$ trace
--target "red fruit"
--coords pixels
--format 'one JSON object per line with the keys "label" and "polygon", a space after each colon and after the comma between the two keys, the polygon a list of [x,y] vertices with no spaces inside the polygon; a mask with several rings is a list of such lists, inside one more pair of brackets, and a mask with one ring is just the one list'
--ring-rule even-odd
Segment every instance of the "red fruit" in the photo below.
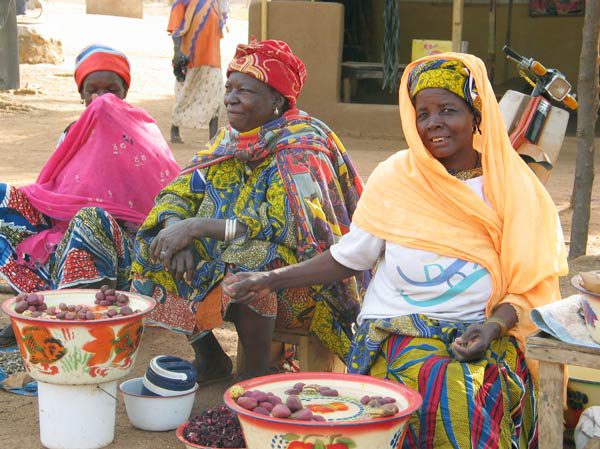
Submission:
{"label": "red fruit", "polygon": [[327,449],[348,449],[348,447],[346,444],[342,443],[331,443],[333,444],[328,444],[324,447]]}
{"label": "red fruit", "polygon": [[27,301],[22,300],[18,302],[15,307],[15,312],[21,314],[26,310],[27,310],[29,306],[28,307]]}
{"label": "red fruit", "polygon": [[126,306],[121,308],[120,307],[119,313],[120,311],[120,314],[125,316],[130,315],[134,313],[132,309],[130,307]]}

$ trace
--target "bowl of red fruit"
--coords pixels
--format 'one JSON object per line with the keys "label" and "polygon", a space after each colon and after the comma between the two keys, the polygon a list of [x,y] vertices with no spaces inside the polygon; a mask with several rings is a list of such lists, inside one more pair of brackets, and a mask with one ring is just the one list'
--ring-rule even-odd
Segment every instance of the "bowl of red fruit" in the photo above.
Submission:
{"label": "bowl of red fruit", "polygon": [[48,383],[78,385],[110,382],[126,376],[132,369],[143,332],[143,320],[152,311],[156,304],[153,299],[136,293],[122,292],[104,286],[97,290],[88,289],[58,290],[22,294],[3,302],[2,309],[10,318],[25,368],[34,379]]}
{"label": "bowl of red fruit", "polygon": [[361,375],[330,373],[298,373],[265,376],[241,382],[228,389],[224,397],[225,403],[239,418],[248,449],[396,449],[401,447],[410,417],[415,413],[422,403],[421,396],[415,391],[401,384],[387,380]]}
{"label": "bowl of red fruit", "polygon": [[180,441],[184,444],[187,449],[242,449],[246,448],[239,420],[235,414],[225,405],[221,405],[207,410],[178,427],[176,435]]}

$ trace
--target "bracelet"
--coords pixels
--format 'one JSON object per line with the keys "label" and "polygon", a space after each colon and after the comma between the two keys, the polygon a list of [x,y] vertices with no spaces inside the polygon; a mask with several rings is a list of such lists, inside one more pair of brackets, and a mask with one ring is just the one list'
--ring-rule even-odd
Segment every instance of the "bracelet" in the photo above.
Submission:
{"label": "bracelet", "polygon": [[491,317],[487,319],[486,319],[485,323],[497,323],[500,328],[500,334],[501,336],[505,335],[508,329],[506,322],[502,319],[498,317]]}
{"label": "bracelet", "polygon": [[227,219],[226,218],[225,223],[224,242],[227,243],[231,242],[236,236],[237,226],[237,219]]}

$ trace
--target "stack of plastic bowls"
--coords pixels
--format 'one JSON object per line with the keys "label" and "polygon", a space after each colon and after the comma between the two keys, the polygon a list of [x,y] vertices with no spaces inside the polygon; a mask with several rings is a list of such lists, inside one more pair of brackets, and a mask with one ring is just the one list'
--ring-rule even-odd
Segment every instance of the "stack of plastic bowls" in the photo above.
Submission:
{"label": "stack of plastic bowls", "polygon": [[143,379],[143,385],[142,394],[150,396],[163,396],[167,397],[187,394],[195,391],[197,375],[194,365],[188,361],[174,356],[157,356],[151,360],[149,366]]}
{"label": "stack of plastic bowls", "polygon": [[187,421],[191,413],[198,385],[196,384],[197,374],[194,365],[187,361],[177,357],[162,355],[152,359],[146,372],[145,376],[131,379],[122,383],[119,388],[123,394],[128,417],[134,426],[143,430],[158,431],[172,430]]}

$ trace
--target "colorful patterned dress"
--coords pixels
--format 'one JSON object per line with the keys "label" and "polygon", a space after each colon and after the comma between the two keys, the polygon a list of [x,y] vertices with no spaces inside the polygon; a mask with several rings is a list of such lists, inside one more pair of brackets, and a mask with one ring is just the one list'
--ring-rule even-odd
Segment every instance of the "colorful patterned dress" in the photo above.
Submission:
{"label": "colorful patterned dress", "polygon": [[202,128],[207,126],[212,118],[218,116],[223,103],[224,89],[223,75],[221,69],[220,41],[223,36],[222,29],[224,25],[223,13],[217,0],[175,0],[172,6],[167,30],[172,36],[181,38],[181,52],[189,58],[185,80],[181,82],[175,81],[175,99],[172,114],[172,124],[179,127]]}
{"label": "colorful patterned dress", "polygon": [[61,240],[46,264],[18,263],[17,247],[23,240],[40,232],[51,230],[52,220],[38,211],[18,188],[5,184],[0,184],[0,274],[16,291],[25,292],[76,287],[85,288],[86,284],[102,281],[116,281],[117,289],[128,290],[131,259],[131,250],[136,228],[127,227],[101,208],[93,207],[81,209],[71,221]]}
{"label": "colorful patterned dress", "polygon": [[80,287],[99,282],[114,281],[119,289],[129,290],[131,250],[135,233],[152,207],[155,195],[173,179],[180,169],[154,120],[143,110],[127,103],[110,93],[95,99],[72,125],[42,169],[35,183],[17,188],[6,184],[0,184],[0,276],[18,291],[32,291]]}
{"label": "colorful patterned dress", "polygon": [[[247,133],[239,133],[231,129],[223,129],[207,150],[199,152],[188,169],[158,195],[155,206],[142,226],[136,239],[136,256],[132,269],[134,275],[133,288],[142,293],[154,296],[160,303],[152,315],[152,319],[173,330],[194,334],[211,328],[210,324],[202,329],[198,326],[199,321],[205,322],[203,315],[211,313],[205,305],[209,302],[217,308],[220,316],[226,315],[229,298],[220,294],[219,284],[226,274],[242,271],[264,271],[310,259],[332,245],[348,230],[352,215],[362,188],[362,184],[340,141],[326,125],[298,110],[290,110],[283,117]],[[354,278],[329,286],[318,285],[307,288],[284,290],[262,301],[255,302],[250,306],[263,316],[277,316],[277,327],[306,328],[313,332],[334,352],[341,356],[347,355],[352,335],[352,329],[359,307],[359,283]],[[172,216],[182,218],[197,217],[221,219],[235,218],[247,226],[247,234],[228,244],[208,238],[194,240],[196,271],[192,280],[177,281],[149,256],[149,246],[167,218]],[[246,161],[261,161],[252,169]],[[214,291],[219,292],[215,303]]]}
{"label": "colorful patterned dress", "polygon": [[350,351],[348,369],[350,373],[366,374],[399,382],[420,392],[423,398],[423,407],[412,417],[402,448],[407,449],[445,448],[502,449],[536,449],[538,441],[534,384],[523,354],[514,338],[509,336],[494,340],[484,357],[478,361],[460,362],[453,357],[451,343],[467,329],[468,323],[437,321],[418,314],[390,319],[364,320],[357,332]]}

